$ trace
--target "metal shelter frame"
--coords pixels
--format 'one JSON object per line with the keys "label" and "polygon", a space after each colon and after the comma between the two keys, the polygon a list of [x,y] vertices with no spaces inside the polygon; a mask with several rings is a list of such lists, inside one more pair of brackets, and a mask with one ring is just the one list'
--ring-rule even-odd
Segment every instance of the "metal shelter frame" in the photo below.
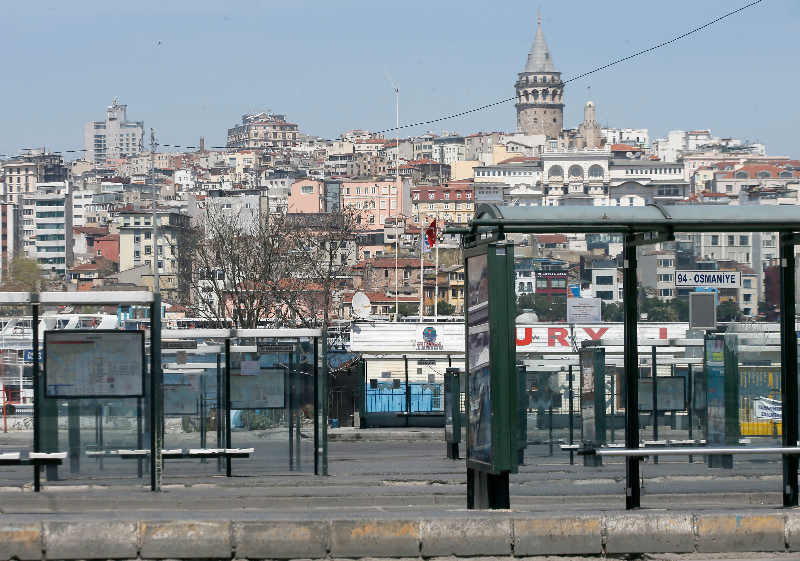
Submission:
{"label": "metal shelter frame", "polygon": [[[41,419],[45,389],[42,384],[41,367],[38,350],[41,346],[39,328],[41,306],[71,305],[108,306],[131,305],[147,305],[150,309],[151,325],[150,411],[151,448],[148,453],[132,456],[151,458],[151,491],[161,491],[163,461],[166,456],[175,457],[163,451],[163,388],[162,339],[225,338],[225,399],[230,400],[230,358],[232,338],[253,338],[278,339],[307,337],[315,339],[314,352],[314,402],[321,414],[315,415],[314,432],[314,475],[327,475],[327,339],[325,329],[200,329],[161,330],[160,295],[147,291],[110,291],[105,292],[0,292],[0,306],[32,306],[33,382],[33,450],[28,459],[0,459],[0,464],[34,465],[34,491],[40,491],[40,465],[56,467],[67,457],[67,453],[42,453],[42,435]],[[226,457],[226,474],[231,476],[231,458],[243,457],[241,453],[226,450],[222,456]],[[226,449],[231,447],[231,428],[229,418],[226,423]]]}
{"label": "metal shelter frame", "polygon": [[[798,356],[796,328],[795,259],[794,247],[800,244],[800,208],[786,205],[766,206],[738,206],[714,208],[712,212],[705,205],[680,205],[664,207],[660,203],[637,207],[588,206],[584,207],[555,206],[521,207],[480,204],[468,228],[449,228],[445,233],[463,235],[462,244],[466,248],[490,241],[505,239],[506,234],[531,233],[618,233],[623,235],[624,368],[626,372],[636,372],[638,368],[637,246],[673,241],[675,232],[778,232],[780,236],[780,264],[781,292],[780,301],[782,398],[783,506],[798,507],[800,456],[797,445],[800,434],[798,427]],[[637,376],[626,376],[626,436],[625,449],[617,453],[626,457],[626,509],[639,509],[641,504],[638,428],[638,412]]]}

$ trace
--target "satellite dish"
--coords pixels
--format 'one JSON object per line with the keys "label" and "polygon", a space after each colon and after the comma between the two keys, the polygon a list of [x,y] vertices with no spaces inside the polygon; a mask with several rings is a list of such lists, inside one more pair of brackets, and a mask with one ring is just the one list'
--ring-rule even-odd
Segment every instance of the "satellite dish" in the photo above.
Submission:
{"label": "satellite dish", "polygon": [[362,292],[358,292],[353,295],[352,302],[352,314],[358,319],[365,319],[369,317],[371,310],[371,303],[367,295]]}

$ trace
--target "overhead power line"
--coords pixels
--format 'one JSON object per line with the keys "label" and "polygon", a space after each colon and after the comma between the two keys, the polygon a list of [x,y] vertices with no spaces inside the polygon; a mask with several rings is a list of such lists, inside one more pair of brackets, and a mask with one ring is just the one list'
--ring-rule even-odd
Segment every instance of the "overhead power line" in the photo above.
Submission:
{"label": "overhead power line", "polygon": [[[751,3],[724,15],[695,29],[656,46],[641,51],[605,65],[565,81],[564,84],[580,79],[615,65],[660,48],[675,42],[704,29],[722,20],[757,4],[763,0],[757,0]],[[507,99],[452,115],[399,127],[401,129],[430,124],[447,120],[477,112],[488,108],[516,100],[515,96]],[[378,131],[377,134],[395,131],[396,127]]]}

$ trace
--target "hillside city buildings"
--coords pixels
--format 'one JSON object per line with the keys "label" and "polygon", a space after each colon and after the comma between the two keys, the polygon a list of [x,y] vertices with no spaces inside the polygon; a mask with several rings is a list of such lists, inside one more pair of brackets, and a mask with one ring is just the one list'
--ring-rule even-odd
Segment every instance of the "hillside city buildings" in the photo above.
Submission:
{"label": "hillside city buildings", "polygon": [[[209,295],[195,294],[187,281],[195,273],[179,250],[191,228],[212,210],[247,221],[284,213],[303,220],[351,209],[359,213],[361,231],[343,245],[341,256],[348,268],[337,280],[330,311],[334,319],[349,319],[352,296],[358,290],[370,296],[373,316],[388,318],[397,303],[416,314],[432,315],[441,301],[450,314],[464,313],[464,273],[456,238],[440,233],[447,226],[467,226],[480,204],[523,206],[579,206],[706,205],[710,214],[720,205],[798,205],[800,161],[784,155],[770,155],[763,144],[713,136],[709,129],[671,131],[665,138],[653,138],[641,122],[618,128],[599,125],[602,109],[589,100],[583,107],[583,120],[566,129],[564,118],[564,85],[539,25],[529,52],[514,83],[516,131],[446,131],[393,140],[360,128],[343,132],[335,141],[304,134],[290,116],[265,112],[247,114],[227,132],[225,148],[208,149],[200,138],[198,150],[159,152],[152,157],[143,145],[144,123],[128,121],[127,106],[113,100],[102,121],[84,123],[84,158],[70,161],[45,149],[27,150],[0,162],[0,219],[3,273],[13,255],[21,253],[38,262],[44,276],[68,290],[106,290],[121,285],[152,288],[154,267],[158,267],[162,292],[170,310],[192,315],[220,304]],[[689,289],[675,287],[676,272],[697,269],[740,271],[742,287],[719,291],[720,301],[734,302],[743,318],[774,316],[777,240],[775,233],[709,233],[676,236],[675,241],[641,248],[640,285],[646,295],[663,300],[688,299]],[[552,304],[569,297],[597,297],[610,304],[620,302],[622,245],[620,235],[513,235],[518,258],[515,287],[518,296],[534,295]],[[440,231],[438,270],[433,253],[420,254],[421,238],[434,219]],[[156,203],[161,239],[152,239],[152,204]],[[205,271],[209,288],[226,281]],[[313,129],[313,123],[302,123],[304,132]],[[155,181],[156,197],[153,201],[151,178]]]}

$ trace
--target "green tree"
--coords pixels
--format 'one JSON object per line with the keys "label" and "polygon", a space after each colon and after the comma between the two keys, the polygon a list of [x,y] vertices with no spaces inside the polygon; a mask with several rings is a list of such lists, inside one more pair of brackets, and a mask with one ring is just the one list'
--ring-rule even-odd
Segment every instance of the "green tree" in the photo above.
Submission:
{"label": "green tree", "polygon": [[0,289],[6,292],[31,292],[36,293],[40,291],[44,283],[43,272],[36,261],[28,257],[21,253],[16,253],[8,262],[3,272],[3,279]]}
{"label": "green tree", "polygon": [[731,321],[735,319],[739,312],[739,308],[737,303],[733,301],[724,301],[719,304],[717,308],[717,320],[723,322],[727,322]]}
{"label": "green tree", "polygon": [[603,322],[622,322],[624,318],[624,308],[622,303],[607,303],[601,301],[601,318]]}
{"label": "green tree", "polygon": [[547,295],[537,294],[518,294],[516,311],[517,315],[521,315],[526,310],[533,310],[541,322],[561,322],[566,321],[566,297],[559,295],[552,296],[549,301]]}
{"label": "green tree", "polygon": [[439,315],[446,316],[450,316],[455,315],[456,310],[455,306],[443,300],[440,300],[437,305],[437,310]]}
{"label": "green tree", "polygon": [[[406,317],[419,315],[419,308],[418,304],[415,304],[404,302],[399,303],[399,311],[400,315]],[[392,307],[390,313],[396,313],[395,307]]]}

